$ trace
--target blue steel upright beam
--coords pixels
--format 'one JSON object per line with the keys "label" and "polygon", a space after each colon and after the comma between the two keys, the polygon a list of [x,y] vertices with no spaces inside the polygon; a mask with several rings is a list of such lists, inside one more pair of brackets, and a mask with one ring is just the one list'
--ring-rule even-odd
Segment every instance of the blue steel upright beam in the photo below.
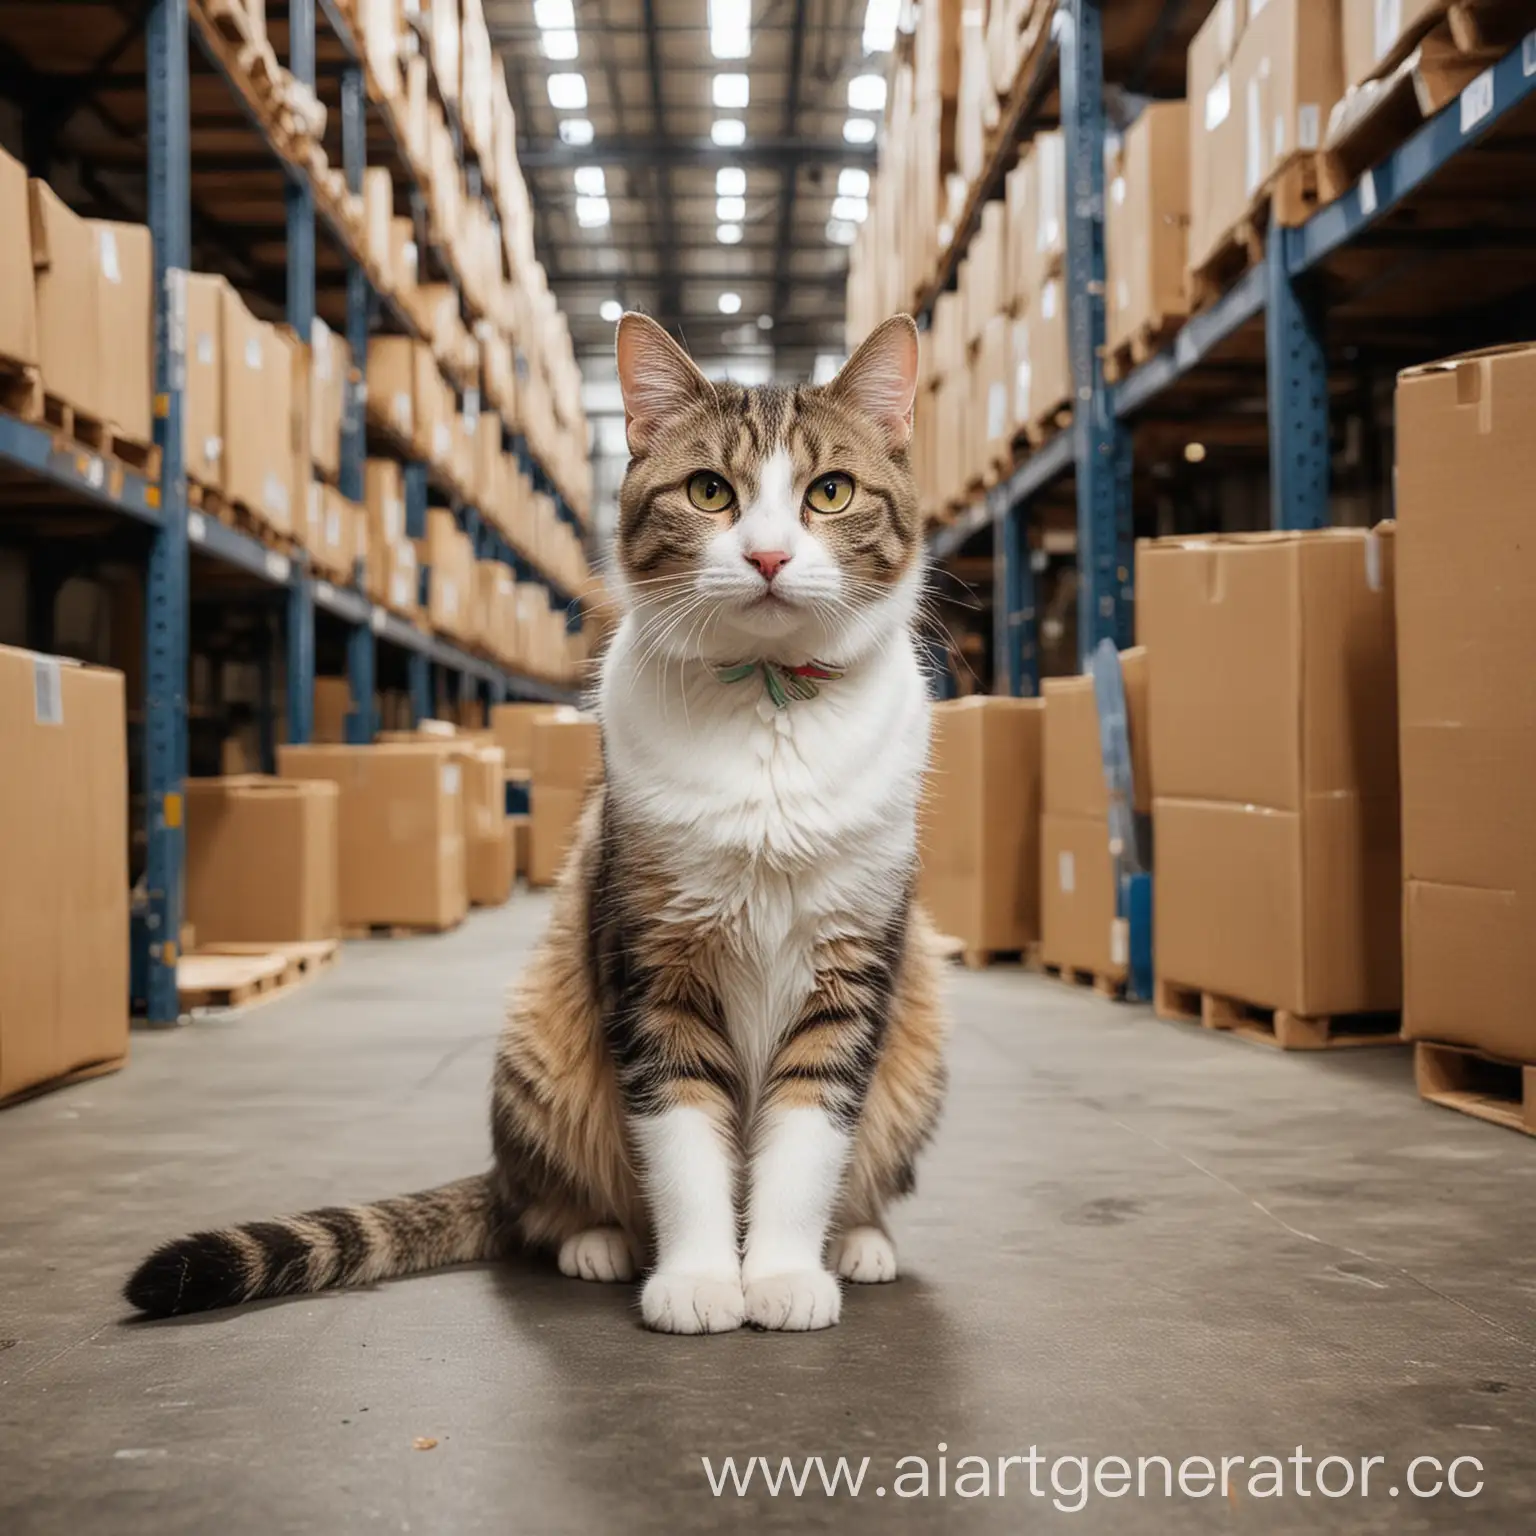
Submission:
{"label": "blue steel upright beam", "polygon": [[1038,659],[1033,570],[1025,536],[1026,502],[1009,505],[1006,485],[997,491],[1004,503],[993,520],[994,560],[994,649],[999,683],[1006,687],[1007,693],[1016,697],[1034,697],[1039,693]]}
{"label": "blue steel upright beam", "polygon": [[1070,351],[1074,387],[1073,422],[1078,517],[1079,655],[1084,667],[1098,642],[1107,637],[1119,647],[1130,643],[1132,570],[1129,441],[1114,412],[1111,391],[1104,381],[1101,356],[1105,338],[1104,131],[1101,0],[1069,0],[1058,13],[1061,115],[1066,164],[1066,266]]}
{"label": "blue steel upright beam", "polygon": [[354,745],[370,745],[376,733],[375,708],[375,635],[370,624],[355,625],[347,634],[347,668],[352,707],[345,720],[345,733],[347,742]]}
{"label": "blue steel upright beam", "polygon": [[1266,267],[1266,336],[1272,527],[1283,529],[1314,529],[1329,525],[1329,438],[1327,372],[1322,308],[1312,278],[1290,272],[1287,262],[1288,231],[1272,220],[1268,236]]}
{"label": "blue steel upright beam", "polygon": [[155,295],[155,437],[162,454],[159,525],[151,544],[146,579],[145,775],[147,851],[146,874],[147,902],[134,941],[148,947],[136,969],[144,979],[147,1019],[154,1023],[174,1023],[179,1015],[176,969],[182,913],[184,828],[183,787],[187,772],[186,679],[188,671],[189,562],[183,432],[186,373],[186,274],[190,264],[189,73],[187,0],[153,0],[146,23],[148,122],[148,211],[154,251]]}
{"label": "blue steel upright beam", "polygon": [[[363,500],[366,450],[365,410],[368,340],[371,317],[372,293],[366,270],[358,263],[349,263],[347,271],[347,337],[354,371],[346,405],[341,447],[340,486],[343,495],[356,502]],[[366,92],[362,69],[353,65],[344,70],[341,81],[341,120],[344,175],[349,191],[361,194],[366,163]]]}

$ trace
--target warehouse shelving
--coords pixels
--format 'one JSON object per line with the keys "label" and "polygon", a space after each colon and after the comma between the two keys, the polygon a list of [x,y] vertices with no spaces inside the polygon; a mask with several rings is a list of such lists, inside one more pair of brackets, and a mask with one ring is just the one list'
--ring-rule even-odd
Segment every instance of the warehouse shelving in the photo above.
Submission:
{"label": "warehouse shelving", "polygon": [[[0,416],[0,476],[22,478],[33,501],[106,511],[147,533],[143,725],[146,839],[143,893],[134,921],[135,966],[151,1022],[174,1022],[183,853],[182,786],[188,772],[187,683],[193,555],[248,583],[251,595],[285,605],[287,733],[292,742],[311,738],[318,611],[343,627],[353,711],[347,722],[349,740],[371,741],[378,643],[405,654],[414,713],[428,713],[436,696],[433,668],[458,678],[459,698],[558,700],[569,691],[507,670],[404,620],[369,600],[359,587],[318,579],[304,563],[188,505],[184,465],[185,278],[191,268],[192,228],[240,260],[249,285],[282,282],[280,307],[297,336],[308,342],[320,300],[338,299],[359,380],[365,376],[368,334],[380,330],[417,334],[404,306],[370,282],[363,253],[291,143],[274,131],[224,41],[189,0],[152,0],[142,11],[143,76],[135,92],[122,70],[138,39],[130,29],[85,83],[131,97],[143,123],[123,127],[117,143],[94,160],[138,160],[146,176],[146,218],[154,245],[156,439],[165,465],[158,483],[76,446],[58,444],[46,428]],[[366,160],[370,109],[394,142],[402,175],[410,171],[391,112],[368,99],[362,53],[343,12],[332,0],[292,0],[269,8],[286,27],[288,72],[302,85],[316,90],[318,45],[340,58],[340,134],[347,185],[360,192]],[[551,589],[552,602],[573,617],[578,597],[555,584],[416,462],[405,465],[407,534],[421,536],[430,499],[449,504],[482,558],[498,558]],[[232,230],[193,197],[197,173],[219,190],[280,188],[282,212],[272,229]],[[351,391],[343,429],[341,491],[354,502],[363,500],[363,391],[359,383]],[[221,148],[194,158],[193,139],[214,77],[238,111],[209,131]],[[527,443],[509,432],[503,442],[580,533],[581,522],[533,458]],[[448,254],[423,241],[438,276],[460,287]],[[198,112],[193,112],[193,46],[212,69],[198,78]],[[342,260],[320,268],[316,234],[321,231]],[[462,165],[466,145],[451,101],[446,105]],[[264,265],[255,255],[268,236],[282,254]]]}
{"label": "warehouse shelving", "polygon": [[[942,562],[990,527],[993,537],[994,645],[1012,693],[1039,691],[1033,582],[1026,529],[1031,503],[1073,475],[1077,509],[1079,652],[1085,660],[1102,639],[1129,644],[1134,597],[1132,545],[1132,430],[1137,421],[1175,401],[1192,427],[1216,411],[1224,384],[1216,368],[1263,363],[1272,522],[1283,529],[1324,526],[1329,520],[1330,323],[1363,335],[1425,312],[1434,300],[1411,293],[1396,310],[1380,305],[1378,292],[1394,283],[1423,283],[1410,265],[1432,255],[1454,261],[1459,253],[1504,252],[1513,267],[1502,287],[1480,271],[1477,292],[1494,305],[1529,287],[1528,253],[1536,236],[1529,214],[1486,221],[1490,196],[1510,209],[1530,208],[1529,185],[1516,181],[1508,157],[1489,163],[1489,193],[1460,205],[1454,186],[1436,199],[1435,192],[1490,140],[1527,126],[1522,110],[1536,97],[1536,32],[1526,36],[1343,194],[1295,228],[1271,225],[1263,260],[1245,272],[1212,306],[1188,319],[1164,349],[1114,385],[1104,378],[1104,77],[1100,45],[1103,0],[1061,0],[1052,42],[1025,70],[1004,108],[1004,127],[923,305],[953,281],[985,200],[996,195],[1018,144],[1045,123],[1055,101],[1066,140],[1070,352],[1077,399],[1073,424],[1033,453],[983,499],[932,535],[931,554]],[[1508,337],[1508,308],[1426,336],[1422,355]],[[1155,28],[1149,47],[1166,36]]]}

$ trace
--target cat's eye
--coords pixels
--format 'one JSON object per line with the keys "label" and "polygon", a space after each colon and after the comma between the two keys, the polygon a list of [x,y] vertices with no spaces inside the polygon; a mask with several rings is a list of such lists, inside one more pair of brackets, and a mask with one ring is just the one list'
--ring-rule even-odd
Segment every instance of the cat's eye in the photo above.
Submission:
{"label": "cat's eye", "polygon": [[833,514],[845,510],[853,498],[854,484],[850,476],[840,471],[819,475],[808,487],[806,494],[806,503],[813,511],[823,514]]}
{"label": "cat's eye", "polygon": [[735,493],[731,485],[722,477],[712,472],[703,471],[693,474],[687,483],[687,492],[692,505],[703,512],[718,513],[729,509],[735,500]]}

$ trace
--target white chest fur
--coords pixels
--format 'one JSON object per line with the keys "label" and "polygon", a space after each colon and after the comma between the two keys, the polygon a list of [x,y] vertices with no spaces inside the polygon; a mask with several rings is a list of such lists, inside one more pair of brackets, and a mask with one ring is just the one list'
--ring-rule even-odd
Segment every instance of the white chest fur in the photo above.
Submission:
{"label": "white chest fur", "polygon": [[841,931],[869,932],[902,900],[915,851],[915,814],[930,733],[926,691],[912,646],[905,639],[866,659],[811,699],[795,701],[783,712],[764,709],[759,678],[723,685],[703,663],[637,662],[626,624],[619,632],[605,664],[601,696],[611,795],[663,850],[676,894],[671,910],[653,916],[689,930],[721,993],[732,1038],[753,1087],[811,989],[816,941]]}

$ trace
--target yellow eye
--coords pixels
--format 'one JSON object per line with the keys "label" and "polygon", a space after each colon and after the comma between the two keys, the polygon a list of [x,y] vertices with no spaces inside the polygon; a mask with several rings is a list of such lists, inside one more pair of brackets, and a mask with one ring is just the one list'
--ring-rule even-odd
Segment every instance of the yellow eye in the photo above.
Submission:
{"label": "yellow eye", "polygon": [[852,500],[854,484],[850,476],[840,471],[821,475],[811,482],[806,493],[806,503],[813,511],[823,514],[834,514],[846,509]]}
{"label": "yellow eye", "polygon": [[724,478],[712,472],[700,471],[691,476],[688,482],[687,490],[690,501],[699,510],[710,513],[720,513],[730,508],[736,498],[733,488]]}

